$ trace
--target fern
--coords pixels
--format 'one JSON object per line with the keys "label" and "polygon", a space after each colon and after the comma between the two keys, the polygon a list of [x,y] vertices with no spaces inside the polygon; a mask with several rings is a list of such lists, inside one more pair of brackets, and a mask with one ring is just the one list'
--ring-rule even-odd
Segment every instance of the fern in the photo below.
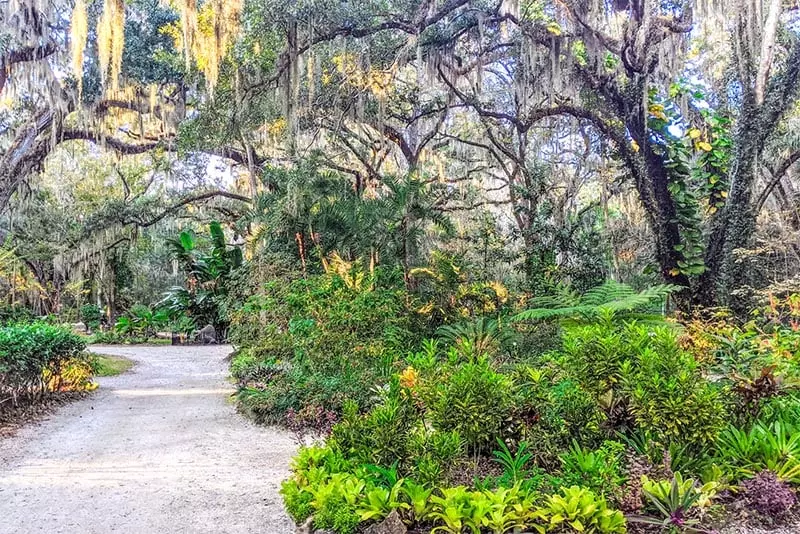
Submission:
{"label": "fern", "polygon": [[558,288],[555,295],[533,299],[531,303],[533,307],[514,316],[513,321],[520,321],[578,318],[591,320],[602,315],[631,314],[641,310],[654,302],[662,301],[670,294],[681,289],[679,286],[664,284],[653,286],[639,292],[625,284],[609,280],[599,286],[593,288],[581,295],[564,287]]}

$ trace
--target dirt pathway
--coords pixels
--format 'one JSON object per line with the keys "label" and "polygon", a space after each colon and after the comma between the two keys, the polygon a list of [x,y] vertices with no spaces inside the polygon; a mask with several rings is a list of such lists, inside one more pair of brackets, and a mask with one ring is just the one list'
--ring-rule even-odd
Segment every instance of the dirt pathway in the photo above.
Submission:
{"label": "dirt pathway", "polygon": [[137,362],[132,370],[117,377],[99,379],[101,387],[91,398],[66,406],[41,424],[28,425],[12,438],[0,440],[0,533],[126,533],[137,534],[188,533],[249,533],[284,534],[295,530],[283,511],[278,491],[281,480],[286,476],[294,444],[286,434],[252,425],[237,414],[229,400],[232,387],[226,380],[228,347],[92,347],[95,352],[125,356]]}

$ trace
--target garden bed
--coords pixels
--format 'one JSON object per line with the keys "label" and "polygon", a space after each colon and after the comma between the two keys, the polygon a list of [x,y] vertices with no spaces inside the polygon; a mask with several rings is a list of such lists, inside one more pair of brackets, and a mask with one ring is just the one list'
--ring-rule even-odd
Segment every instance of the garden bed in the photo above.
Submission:
{"label": "garden bed", "polygon": [[[681,531],[798,531],[796,488],[800,483],[800,395],[795,386],[800,376],[800,333],[782,322],[791,303],[778,301],[760,312],[761,320],[743,324],[722,315],[676,322],[635,311],[651,297],[611,285],[594,291],[595,303],[517,313],[512,309],[470,310],[468,317],[434,330],[419,317],[419,301],[379,288],[352,288],[333,276],[278,286],[250,301],[258,312],[234,323],[240,344],[231,368],[240,385],[239,406],[260,421],[287,425],[303,441],[317,444],[301,449],[282,491],[288,512],[300,525],[312,518],[309,528],[343,533],[364,532],[395,514],[411,532],[594,532],[599,533]],[[272,324],[268,337],[251,322],[267,318]],[[396,302],[394,313],[381,312],[375,302]],[[404,344],[391,345],[398,331],[407,331]],[[549,322],[529,322],[538,317],[549,317]]]}
{"label": "garden bed", "polygon": [[65,405],[85,398],[91,394],[91,391],[71,391],[67,392],[62,392],[48,396],[46,400],[35,402],[21,404],[14,408],[3,411],[0,415],[0,439],[14,435],[18,429],[25,425],[34,423],[47,417],[60,408]]}

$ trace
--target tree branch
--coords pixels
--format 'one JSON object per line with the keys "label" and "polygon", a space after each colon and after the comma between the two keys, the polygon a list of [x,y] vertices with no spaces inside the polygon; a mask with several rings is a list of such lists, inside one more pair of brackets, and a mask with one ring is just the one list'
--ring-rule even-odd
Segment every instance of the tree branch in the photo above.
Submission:
{"label": "tree branch", "polygon": [[248,203],[252,201],[249,197],[221,190],[215,190],[187,197],[176,203],[166,208],[159,214],[145,221],[124,221],[125,224],[134,224],[140,227],[150,227],[186,205],[205,200],[218,197],[222,197]]}
{"label": "tree branch", "polygon": [[793,164],[800,160],[800,150],[791,153],[787,158],[786,157],[772,174],[772,178],[759,196],[754,206],[754,214],[759,214],[767,200],[774,189],[780,182],[786,173]]}
{"label": "tree branch", "polygon": [[88,130],[74,130],[64,130],[61,135],[61,139],[65,141],[70,140],[86,140],[102,146],[110,148],[123,155],[132,155],[145,153],[158,147],[164,144],[164,141],[157,141],[148,143],[136,144],[126,143],[118,139],[111,137],[105,137],[98,133]]}
{"label": "tree branch", "polygon": [[23,47],[23,48],[12,50],[3,57],[0,57],[0,92],[1,94],[14,65],[19,63],[35,61],[39,60],[54,54],[57,48],[55,43],[51,42],[44,45]]}

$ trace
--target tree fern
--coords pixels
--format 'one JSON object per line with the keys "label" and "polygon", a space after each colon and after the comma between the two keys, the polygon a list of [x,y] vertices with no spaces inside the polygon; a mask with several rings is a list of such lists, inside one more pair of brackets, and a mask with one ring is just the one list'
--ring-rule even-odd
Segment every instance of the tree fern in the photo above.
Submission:
{"label": "tree fern", "polygon": [[679,286],[664,284],[653,286],[638,292],[628,285],[609,280],[599,286],[593,288],[581,295],[565,287],[558,288],[556,295],[536,298],[531,301],[533,307],[514,316],[513,321],[519,321],[578,318],[591,319],[602,315],[613,314],[635,314],[655,302],[662,301],[671,293],[680,290]]}

